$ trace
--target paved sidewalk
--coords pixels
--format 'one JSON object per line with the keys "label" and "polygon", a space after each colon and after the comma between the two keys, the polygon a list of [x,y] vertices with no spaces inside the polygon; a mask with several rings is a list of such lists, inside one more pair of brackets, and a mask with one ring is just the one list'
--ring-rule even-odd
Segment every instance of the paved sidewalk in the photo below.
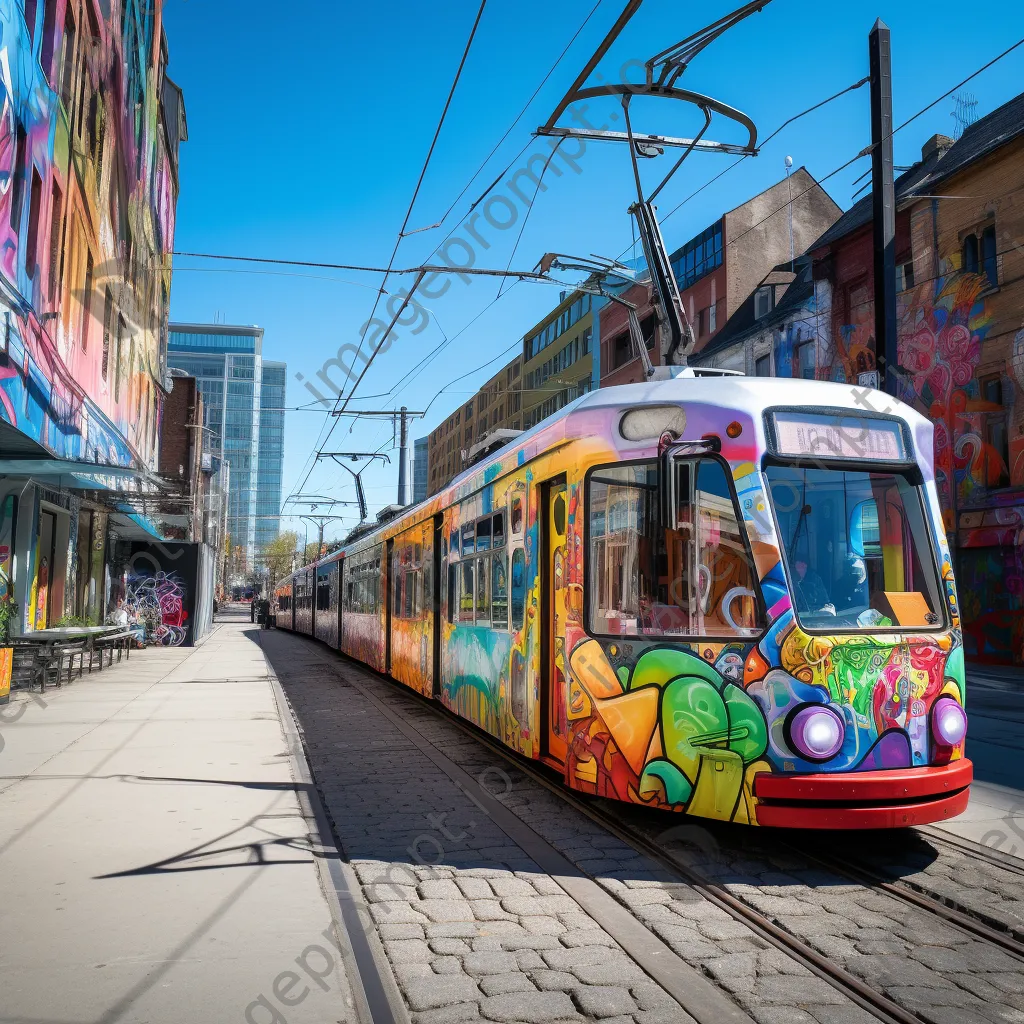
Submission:
{"label": "paved sidewalk", "polygon": [[974,764],[975,781],[972,786],[969,806],[964,814],[936,826],[964,838],[980,843],[1024,860],[1024,709],[1024,670],[997,666],[969,666],[967,698],[968,725],[967,754]]}
{"label": "paved sidewalk", "polygon": [[0,1021],[178,1024],[182,1021],[320,1024],[356,1020],[350,988],[330,931],[331,917],[292,777],[291,763],[264,657],[247,622],[221,622],[198,649],[147,649],[121,664],[41,695],[18,692],[0,715],[0,866],[4,892],[0,914]]}

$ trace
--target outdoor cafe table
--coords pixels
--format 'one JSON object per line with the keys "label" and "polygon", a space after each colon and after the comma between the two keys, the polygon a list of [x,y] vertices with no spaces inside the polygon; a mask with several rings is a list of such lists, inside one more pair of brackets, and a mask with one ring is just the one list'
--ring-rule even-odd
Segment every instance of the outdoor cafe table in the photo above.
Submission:
{"label": "outdoor cafe table", "polygon": [[71,626],[51,627],[27,632],[13,638],[16,643],[29,643],[41,645],[49,645],[80,640],[86,640],[90,648],[94,641],[107,635],[123,631],[126,627],[114,625],[103,625],[101,626]]}
{"label": "outdoor cafe table", "polygon": [[91,667],[95,642],[106,636],[124,632],[125,626],[109,625],[99,626],[61,626],[29,631],[12,638],[14,646],[35,646],[43,648],[49,655],[57,644],[85,641],[85,651],[89,654]]}

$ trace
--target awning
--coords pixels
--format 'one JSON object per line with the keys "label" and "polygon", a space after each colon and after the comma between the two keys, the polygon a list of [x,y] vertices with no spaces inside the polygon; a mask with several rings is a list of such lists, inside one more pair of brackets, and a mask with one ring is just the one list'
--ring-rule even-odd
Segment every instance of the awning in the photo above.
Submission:
{"label": "awning", "polygon": [[150,473],[132,468],[58,459],[8,458],[0,460],[0,475],[35,478],[53,487],[75,490],[93,490],[129,493],[158,493],[160,489],[157,482]]}
{"label": "awning", "polygon": [[152,520],[136,511],[128,505],[120,505],[117,512],[111,513],[110,522],[116,531],[118,535],[128,540],[140,540],[145,541],[154,540],[163,541],[167,539]]}

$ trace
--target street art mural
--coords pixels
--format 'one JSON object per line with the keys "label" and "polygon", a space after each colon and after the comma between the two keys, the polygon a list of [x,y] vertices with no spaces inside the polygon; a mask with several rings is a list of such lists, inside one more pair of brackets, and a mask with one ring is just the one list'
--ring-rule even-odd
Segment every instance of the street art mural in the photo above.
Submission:
{"label": "street art mural", "polygon": [[[1024,664],[1024,511],[1024,505],[1012,489],[1024,486],[1024,330],[1015,333],[1004,364],[999,353],[982,354],[995,319],[989,282],[984,276],[954,270],[901,293],[898,305],[898,356],[903,374],[900,398],[934,422],[934,466],[936,486],[947,534],[956,533],[965,646],[969,657],[985,661]],[[869,302],[857,305],[852,321],[837,327],[831,314],[831,293],[826,283],[818,282],[817,295],[822,328],[819,346],[824,376],[840,382],[856,382],[858,373],[875,367],[873,308]]]}
{"label": "street art mural", "polygon": [[188,638],[188,591],[179,573],[159,571],[155,573],[138,572],[128,574],[125,581],[124,600],[130,621],[143,628],[145,642],[165,646],[183,646]]}
{"label": "street art mural", "polygon": [[[91,26],[89,17],[65,38],[65,5],[47,19],[47,4],[30,4],[33,26],[26,25],[23,5],[13,0],[0,2],[0,417],[59,458],[128,466],[154,463],[161,406],[160,340],[167,314],[176,191],[171,164],[175,159],[160,129],[161,47],[152,41],[160,36],[159,7],[131,3],[122,18],[119,3],[103,22]],[[112,26],[123,26],[124,38],[115,45]],[[125,109],[137,111],[134,119],[120,116]]]}

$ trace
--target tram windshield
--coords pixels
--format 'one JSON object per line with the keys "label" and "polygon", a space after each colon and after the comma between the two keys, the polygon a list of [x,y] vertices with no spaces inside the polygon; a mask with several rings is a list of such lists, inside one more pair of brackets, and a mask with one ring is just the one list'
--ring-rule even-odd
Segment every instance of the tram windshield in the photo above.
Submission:
{"label": "tram windshield", "polygon": [[589,545],[588,627],[599,635],[730,637],[757,635],[764,626],[755,573],[744,539],[739,514],[724,466],[713,458],[677,462],[679,474],[677,529],[666,529],[659,520],[658,467],[655,463],[626,464],[596,469],[588,479]]}
{"label": "tram windshield", "polygon": [[805,629],[842,631],[899,627],[933,628],[942,622],[939,582],[920,490],[902,474],[772,464],[766,471],[796,613]]}

